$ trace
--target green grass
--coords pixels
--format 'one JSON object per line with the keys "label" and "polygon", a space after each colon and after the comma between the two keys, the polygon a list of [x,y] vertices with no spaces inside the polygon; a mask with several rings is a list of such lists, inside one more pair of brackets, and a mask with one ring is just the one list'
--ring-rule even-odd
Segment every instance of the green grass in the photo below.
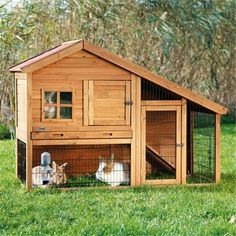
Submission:
{"label": "green grass", "polygon": [[221,184],[217,185],[198,187],[200,186],[145,187],[111,190],[87,188],[82,188],[76,191],[62,192],[57,189],[36,189],[31,192],[26,192],[24,187],[15,176],[14,146],[14,142],[10,141],[0,141],[0,235],[202,235],[236,235],[236,222],[230,223],[231,216],[236,216],[236,154],[235,150],[236,142],[235,127],[232,125],[224,125],[222,131],[222,179]]}

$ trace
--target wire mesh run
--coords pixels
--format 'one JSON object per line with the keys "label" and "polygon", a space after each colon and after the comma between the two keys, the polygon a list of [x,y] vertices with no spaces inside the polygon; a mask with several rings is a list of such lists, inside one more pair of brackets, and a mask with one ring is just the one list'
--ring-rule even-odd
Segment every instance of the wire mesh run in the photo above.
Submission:
{"label": "wire mesh run", "polygon": [[187,180],[188,183],[211,183],[215,182],[215,114],[193,103],[188,103],[188,147],[187,170],[188,175]]}
{"label": "wire mesh run", "polygon": [[146,118],[146,179],[176,179],[176,111],[147,111]]}
{"label": "wire mesh run", "polygon": [[[37,146],[33,146],[33,186],[48,185],[59,187],[81,187],[104,186],[111,186],[130,185],[130,157],[131,153],[129,144],[116,144],[112,145],[59,145]],[[52,163],[48,166],[41,166],[41,154],[46,151],[46,152],[50,153]]]}
{"label": "wire mesh run", "polygon": [[17,164],[18,162],[17,167],[17,175],[21,180],[23,182],[27,181],[26,180],[26,144],[22,141],[18,139],[17,140]]}

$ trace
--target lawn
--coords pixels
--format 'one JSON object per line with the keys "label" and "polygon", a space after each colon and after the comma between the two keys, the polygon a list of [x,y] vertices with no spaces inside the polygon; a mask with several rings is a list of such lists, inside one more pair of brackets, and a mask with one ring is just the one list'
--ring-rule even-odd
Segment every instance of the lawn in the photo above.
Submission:
{"label": "lawn", "polygon": [[102,189],[82,188],[76,191],[62,192],[58,190],[49,189],[45,190],[40,189],[30,192],[26,192],[24,187],[15,176],[14,141],[0,141],[0,235],[202,235],[236,235],[236,223],[233,219],[236,214],[236,129],[234,125],[224,125],[222,129],[222,153],[221,157],[222,173],[222,180],[219,185],[205,186],[142,187],[113,190]]}

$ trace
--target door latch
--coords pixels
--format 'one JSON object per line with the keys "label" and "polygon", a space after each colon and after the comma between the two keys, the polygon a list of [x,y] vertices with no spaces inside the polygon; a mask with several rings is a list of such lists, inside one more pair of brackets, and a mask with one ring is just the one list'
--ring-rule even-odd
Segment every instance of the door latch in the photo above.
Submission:
{"label": "door latch", "polygon": [[130,101],[125,101],[125,103],[123,104],[128,105],[133,105],[133,103],[130,99]]}
{"label": "door latch", "polygon": [[185,145],[182,143],[178,143],[177,142],[176,147],[181,147],[181,148]]}

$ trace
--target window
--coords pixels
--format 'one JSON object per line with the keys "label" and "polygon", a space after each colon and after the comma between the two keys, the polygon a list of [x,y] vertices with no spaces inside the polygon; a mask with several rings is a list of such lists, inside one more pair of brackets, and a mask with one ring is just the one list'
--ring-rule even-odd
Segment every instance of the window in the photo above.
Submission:
{"label": "window", "polygon": [[72,119],[72,92],[62,91],[43,91],[42,96],[43,94],[43,105],[42,103],[43,111],[43,119],[53,119],[51,120],[60,119]]}

